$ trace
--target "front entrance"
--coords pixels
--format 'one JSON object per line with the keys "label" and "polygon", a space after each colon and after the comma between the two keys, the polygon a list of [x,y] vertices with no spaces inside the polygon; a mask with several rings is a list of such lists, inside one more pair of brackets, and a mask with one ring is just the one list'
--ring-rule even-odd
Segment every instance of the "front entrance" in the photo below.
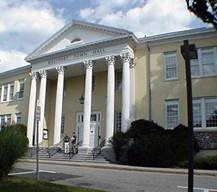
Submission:
{"label": "front entrance", "polygon": [[[90,148],[94,148],[98,146],[99,145],[100,131],[101,113],[99,112],[92,112],[91,114],[90,131],[90,142],[89,144]],[[81,142],[82,144],[83,136],[83,123],[84,117],[83,112],[81,113],[76,113],[76,135],[78,139],[76,140],[80,143]]]}

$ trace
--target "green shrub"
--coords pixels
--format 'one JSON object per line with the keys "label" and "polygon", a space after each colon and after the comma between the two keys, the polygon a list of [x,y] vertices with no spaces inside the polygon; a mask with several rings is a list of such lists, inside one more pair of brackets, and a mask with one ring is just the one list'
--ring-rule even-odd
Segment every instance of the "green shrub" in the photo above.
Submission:
{"label": "green shrub", "polygon": [[[138,120],[131,123],[131,128],[125,133],[119,133],[114,136],[113,141],[113,145],[117,160],[122,161],[122,163],[126,163],[125,161],[123,162],[122,159],[127,159],[127,163],[133,165],[146,166],[166,167],[177,166],[181,162],[187,160],[188,156],[188,142],[187,144],[188,136],[188,129],[183,125],[178,126],[172,130],[166,130],[152,121],[147,121],[143,120]],[[194,139],[195,153],[198,152],[198,146],[196,140]]]}
{"label": "green shrub", "polygon": [[134,121],[131,123],[131,127],[129,129],[126,133],[126,137],[131,138],[138,138],[143,136],[147,134],[154,133],[160,133],[165,130],[164,129],[164,128],[160,126],[152,121],[149,121],[142,119]]}
{"label": "green shrub", "polygon": [[121,153],[121,148],[125,145],[126,145],[128,141],[125,136],[125,134],[121,132],[118,132],[114,134],[112,141],[113,148],[115,155],[117,161],[119,161],[119,160]]}
{"label": "green shrub", "polygon": [[25,152],[27,148],[28,144],[28,140],[25,134],[26,134],[26,127],[23,125],[13,125],[3,128],[0,132],[0,180],[7,177],[8,174],[16,160],[22,156]]}
{"label": "green shrub", "polygon": [[198,157],[194,159],[194,164],[195,168],[200,169],[217,169],[217,155],[215,156],[210,156]]}

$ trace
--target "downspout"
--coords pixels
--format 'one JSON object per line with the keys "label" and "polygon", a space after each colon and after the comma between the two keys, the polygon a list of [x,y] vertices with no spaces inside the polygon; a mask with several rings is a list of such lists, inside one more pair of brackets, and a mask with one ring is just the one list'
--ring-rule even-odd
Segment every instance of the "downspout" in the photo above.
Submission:
{"label": "downspout", "polygon": [[151,90],[151,83],[150,76],[151,78],[150,72],[151,74],[150,67],[150,49],[148,41],[147,43],[147,55],[146,59],[147,67],[146,74],[147,86],[148,90],[147,94],[148,98],[148,119],[151,120],[152,120],[152,105]]}

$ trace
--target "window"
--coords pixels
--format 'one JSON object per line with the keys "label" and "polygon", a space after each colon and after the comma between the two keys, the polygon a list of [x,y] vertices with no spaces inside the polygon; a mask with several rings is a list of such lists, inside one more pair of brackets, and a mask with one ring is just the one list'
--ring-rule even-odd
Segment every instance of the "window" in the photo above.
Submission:
{"label": "window", "polygon": [[170,101],[166,101],[166,126],[168,129],[172,129],[178,125],[179,121],[179,109],[178,100],[172,100]]}
{"label": "window", "polygon": [[24,88],[25,84],[24,79],[19,81],[19,85],[18,98],[20,99],[24,97]]}
{"label": "window", "polygon": [[215,47],[211,47],[213,48],[204,48],[198,49],[198,59],[196,60],[191,60],[191,70],[192,76],[206,76],[213,75],[217,74],[217,48]]}
{"label": "window", "polygon": [[193,124],[194,128],[205,128],[209,127],[210,128],[217,127],[217,98],[212,99],[206,98],[203,98],[199,99],[194,99],[193,102]]}
{"label": "window", "polygon": [[7,83],[1,86],[0,87],[0,102],[6,101],[10,101],[13,100],[14,88],[14,83]]}
{"label": "window", "polygon": [[1,115],[0,118],[0,129],[6,126],[11,124],[11,114],[7,114],[5,115]]}
{"label": "window", "polygon": [[122,118],[121,112],[115,112],[115,132],[120,132],[121,130],[121,116]]}
{"label": "window", "polygon": [[11,114],[7,114],[9,115],[6,115],[6,121],[7,125],[10,125],[11,123]]}
{"label": "window", "polygon": [[2,115],[0,117],[0,131],[1,129],[2,128],[5,126],[5,117],[6,116]]}
{"label": "window", "polygon": [[2,102],[2,88],[0,84],[0,102]]}
{"label": "window", "polygon": [[122,73],[123,72],[119,71],[117,73],[116,71],[115,82],[115,88],[116,90],[120,90],[122,87]]}
{"label": "window", "polygon": [[65,116],[62,116],[61,121],[61,134],[64,134],[65,120]]}
{"label": "window", "polygon": [[172,52],[168,53],[164,53],[164,57],[165,73],[165,79],[167,80],[176,79],[177,77],[177,63],[176,52]]}
{"label": "window", "polygon": [[21,124],[21,113],[16,113],[16,122],[17,124]]}
{"label": "window", "polygon": [[10,88],[9,99],[10,101],[13,100],[14,90],[14,84],[12,83],[10,84]]}
{"label": "window", "polygon": [[3,101],[7,101],[8,87],[8,85],[4,85],[3,94]]}

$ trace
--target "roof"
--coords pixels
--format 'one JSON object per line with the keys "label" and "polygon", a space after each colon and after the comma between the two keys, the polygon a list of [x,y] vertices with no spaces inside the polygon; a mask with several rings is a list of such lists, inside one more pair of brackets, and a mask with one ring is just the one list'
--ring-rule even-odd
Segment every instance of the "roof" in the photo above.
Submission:
{"label": "roof", "polygon": [[192,29],[180,31],[167,33],[156,35],[144,37],[139,39],[140,43],[144,43],[161,42],[167,41],[171,39],[177,39],[190,38],[194,38],[203,35],[207,34],[211,34],[211,33],[217,36],[216,30],[213,28],[195,28],[197,29]]}
{"label": "roof", "polygon": [[83,21],[73,20],[71,22],[66,25],[53,35],[47,40],[43,43],[31,53],[25,58],[26,61],[30,61],[32,59],[45,47],[60,36],[62,34],[66,31],[73,26],[77,25],[80,26],[87,27],[98,30],[105,31],[112,33],[118,34],[120,36],[128,36],[133,35],[133,33],[127,30],[113,27],[103,25],[99,24],[91,23]]}
{"label": "roof", "polygon": [[22,67],[17,68],[7,71],[0,73],[0,79],[8,77],[12,75],[12,74],[15,75],[21,74],[27,72],[31,69],[31,65],[27,65]]}

